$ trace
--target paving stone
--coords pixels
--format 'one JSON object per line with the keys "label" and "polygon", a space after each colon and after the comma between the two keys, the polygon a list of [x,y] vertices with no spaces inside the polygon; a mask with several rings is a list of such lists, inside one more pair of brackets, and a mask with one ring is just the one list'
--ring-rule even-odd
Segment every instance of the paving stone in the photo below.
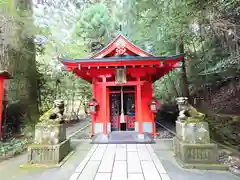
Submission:
{"label": "paving stone", "polygon": [[91,154],[92,152],[93,154],[96,149],[97,149],[98,145],[99,144],[94,144],[92,148],[91,148],[89,152]]}
{"label": "paving stone", "polygon": [[120,177],[124,178],[127,177],[127,162],[125,161],[115,161],[114,164],[113,168],[112,177]]}
{"label": "paving stone", "polygon": [[112,148],[116,148],[117,146],[117,144],[108,144],[108,147]]}
{"label": "paving stone", "polygon": [[130,161],[140,161],[139,156],[137,151],[133,152],[127,152],[127,160]]}
{"label": "paving stone", "polygon": [[93,146],[85,158],[78,167],[75,172],[72,176],[70,180],[110,180],[110,178],[113,180],[161,180],[159,173],[162,173],[162,180],[170,180],[170,179],[160,161],[154,152],[150,145],[138,144],[108,144],[102,144]]}
{"label": "paving stone", "polygon": [[142,151],[138,151],[139,157],[140,160],[143,161],[151,161],[152,159],[152,158],[148,150],[140,150]]}
{"label": "paving stone", "polygon": [[128,173],[142,173],[142,170],[139,157],[137,150],[136,152],[127,152],[127,163]]}
{"label": "paving stone", "polygon": [[120,148],[125,148],[126,150],[127,145],[125,144],[117,144],[117,146],[118,150]]}
{"label": "paving stone", "polygon": [[104,155],[101,162],[100,166],[98,170],[98,172],[106,172],[104,173],[110,172],[108,173],[112,172],[113,164],[114,163],[115,151],[105,151]]}
{"label": "paving stone", "polygon": [[97,173],[98,168],[100,164],[100,161],[89,161],[85,167],[77,180],[94,180],[95,177]]}
{"label": "paving stone", "polygon": [[121,160],[119,161],[126,161],[127,159],[127,152],[123,149],[117,149],[116,151],[115,160],[117,161]]}
{"label": "paving stone", "polygon": [[135,144],[127,144],[127,151],[137,151],[137,145]]}
{"label": "paving stone", "polygon": [[144,177],[142,173],[140,174],[141,173],[137,174],[130,174],[132,173],[128,174],[128,180],[144,180]]}
{"label": "paving stone", "polygon": [[103,147],[100,146],[99,145],[93,154],[90,160],[93,161],[93,160],[100,161],[103,157],[104,153],[106,149],[106,146],[101,146]]}
{"label": "paving stone", "polygon": [[109,145],[107,144],[99,144],[98,147],[101,148],[105,148]]}
{"label": "paving stone", "polygon": [[76,172],[81,173],[84,168],[91,157],[95,151],[97,149],[98,145],[94,145],[90,150],[86,156],[80,164],[75,171]]}
{"label": "paving stone", "polygon": [[77,180],[77,179],[80,175],[81,174],[76,172],[74,173],[73,173],[69,180]]}
{"label": "paving stone", "polygon": [[112,177],[111,180],[128,180],[128,178],[126,177]]}
{"label": "paving stone", "polygon": [[75,171],[76,172],[81,173],[86,165],[90,158],[91,157],[87,158],[84,158],[82,162],[80,164]]}
{"label": "paving stone", "polygon": [[110,180],[111,178],[111,173],[97,173],[95,179],[93,180]]}
{"label": "paving stone", "polygon": [[147,149],[149,150],[150,154],[153,153],[154,153],[154,151],[150,144],[146,144]]}
{"label": "paving stone", "polygon": [[171,178],[167,175],[169,174],[160,174],[160,175],[162,179],[163,180],[171,180]]}
{"label": "paving stone", "polygon": [[157,169],[160,174],[166,174],[166,171],[159,159],[155,153],[153,154],[151,154],[151,156],[155,165]]}
{"label": "paving stone", "polygon": [[146,148],[146,145],[144,144],[137,144],[137,148]]}
{"label": "paving stone", "polygon": [[156,168],[155,167],[154,163],[151,161],[141,161],[141,165],[142,165],[143,172],[145,179],[146,180],[161,180],[161,178]]}
{"label": "paving stone", "polygon": [[117,149],[116,147],[112,146],[107,146],[107,147],[104,154],[109,153],[115,152],[113,153],[115,153]]}
{"label": "paving stone", "polygon": [[138,152],[143,151],[145,151],[149,152],[145,144],[137,144],[137,150]]}

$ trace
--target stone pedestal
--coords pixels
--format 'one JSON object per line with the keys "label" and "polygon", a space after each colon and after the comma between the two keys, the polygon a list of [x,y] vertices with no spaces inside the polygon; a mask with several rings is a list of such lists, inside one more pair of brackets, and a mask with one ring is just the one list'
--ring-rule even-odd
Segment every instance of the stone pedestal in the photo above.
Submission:
{"label": "stone pedestal", "polygon": [[33,144],[28,147],[28,164],[43,164],[47,165],[51,164],[57,164],[61,162],[69,153],[71,149],[70,146],[70,142],[66,137],[66,130],[64,126],[65,125],[60,124],[57,122],[52,121],[48,120],[50,121],[42,122],[36,125],[35,130],[35,139]]}
{"label": "stone pedestal", "polygon": [[43,144],[56,145],[61,142],[65,140],[66,140],[66,128],[61,124],[54,122],[50,123],[40,123],[35,126],[35,136],[34,143],[37,144]]}
{"label": "stone pedestal", "polygon": [[212,169],[216,170],[217,169],[222,170],[220,169],[225,170],[227,167],[218,163],[218,150],[217,145],[210,142],[209,130],[207,122],[199,122],[193,123],[181,122],[177,121],[176,124],[176,136],[173,140],[173,144],[174,152],[176,158],[180,163],[183,167],[188,168]]}
{"label": "stone pedestal", "polygon": [[219,164],[218,159],[218,150],[217,145],[210,142],[210,139],[208,123],[204,121],[205,115],[199,112],[192,106],[188,102],[188,98],[184,97],[180,97],[176,99],[178,106],[180,112],[179,113],[178,119],[176,122],[176,136],[173,140],[173,147],[176,158],[183,167],[190,168],[196,168],[212,170],[226,170],[227,166]]}
{"label": "stone pedestal", "polygon": [[69,154],[70,150],[70,141],[68,140],[64,140],[64,141],[56,145],[38,144],[33,144],[28,147],[28,164],[40,164],[49,165],[58,164]]}
{"label": "stone pedestal", "polygon": [[210,143],[210,138],[208,124],[207,122],[188,123],[178,121],[176,121],[176,134],[178,139],[186,143],[203,144]]}

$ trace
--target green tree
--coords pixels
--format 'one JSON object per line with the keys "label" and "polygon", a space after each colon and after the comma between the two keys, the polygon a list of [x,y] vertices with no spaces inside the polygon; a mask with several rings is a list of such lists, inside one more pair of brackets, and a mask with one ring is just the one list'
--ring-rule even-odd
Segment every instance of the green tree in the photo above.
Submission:
{"label": "green tree", "polygon": [[78,21],[76,29],[76,33],[87,45],[89,49],[93,52],[95,52],[99,50],[111,40],[112,35],[114,28],[114,24],[113,20],[110,15],[108,10],[104,4],[97,4],[90,6],[86,9],[85,9],[81,15],[81,16]]}
{"label": "green tree", "polygon": [[19,99],[24,106],[27,113],[27,120],[35,122],[38,120],[37,92],[37,86],[36,55],[36,49],[34,41],[34,34],[35,28],[33,23],[32,12],[32,4],[31,0],[22,1],[14,1],[13,6],[14,15],[12,15],[14,19],[11,25],[12,25],[11,30],[9,34],[7,44],[8,44],[9,64],[8,68],[13,78],[10,82],[9,87],[9,99],[15,101]]}

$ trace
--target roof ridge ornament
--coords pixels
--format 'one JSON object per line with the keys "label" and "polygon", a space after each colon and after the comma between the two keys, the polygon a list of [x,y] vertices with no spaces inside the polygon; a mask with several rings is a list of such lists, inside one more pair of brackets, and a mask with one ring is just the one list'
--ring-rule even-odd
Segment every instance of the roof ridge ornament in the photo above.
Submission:
{"label": "roof ridge ornament", "polygon": [[116,52],[115,56],[118,56],[122,55],[126,52],[126,48],[124,47],[122,48],[116,48]]}
{"label": "roof ridge ornament", "polygon": [[123,55],[126,51],[126,42],[122,39],[121,38],[117,40],[114,44],[116,48],[115,52],[116,51],[115,57],[116,56]]}

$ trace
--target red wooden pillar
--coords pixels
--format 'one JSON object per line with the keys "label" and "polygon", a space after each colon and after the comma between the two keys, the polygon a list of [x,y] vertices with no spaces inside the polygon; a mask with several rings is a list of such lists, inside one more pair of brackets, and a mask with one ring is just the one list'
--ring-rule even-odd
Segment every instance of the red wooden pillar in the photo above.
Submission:
{"label": "red wooden pillar", "polygon": [[141,116],[142,108],[141,94],[141,90],[140,77],[138,77],[137,80],[138,81],[137,88],[137,114],[138,120],[137,118],[138,122],[138,128],[139,134],[142,134],[143,133],[142,126],[142,114]]}
{"label": "red wooden pillar", "polygon": [[110,93],[108,92],[110,92],[108,87],[106,87],[106,119],[107,125],[106,125],[108,129],[108,124],[110,121]]}
{"label": "red wooden pillar", "polygon": [[[155,123],[154,116],[154,112],[151,113],[152,127],[152,134],[155,138],[156,136],[156,132]],[[150,76],[148,77],[149,79],[148,78],[149,82],[152,82],[152,81],[152,77]],[[151,83],[151,87],[150,85],[151,89],[148,90],[151,91],[151,95],[152,93],[152,83]]]}
{"label": "red wooden pillar", "polygon": [[103,120],[103,134],[106,135],[107,135],[107,107],[108,109],[107,105],[107,101],[106,103],[107,97],[107,91],[106,87],[107,89],[106,84],[106,78],[107,77],[103,76],[102,81],[102,101],[103,101],[102,105],[103,105],[102,109],[103,113],[103,117],[101,118],[105,118]]}
{"label": "red wooden pillar", "polygon": [[3,106],[2,102],[3,104],[4,89],[4,77],[0,77],[0,138],[2,139],[3,134],[2,133],[2,124],[3,126],[2,119]]}
{"label": "red wooden pillar", "polygon": [[0,72],[0,138],[1,140],[3,136],[2,127],[3,123],[2,122],[2,118],[3,106],[4,90],[4,81],[5,79],[9,79],[11,78],[9,73],[5,71],[1,71],[3,72]]}
{"label": "red wooden pillar", "polygon": [[[96,83],[95,78],[93,78],[92,83],[92,98],[95,99],[96,99],[96,86],[95,81]],[[94,114],[93,116],[92,114],[92,119],[90,120],[92,120],[91,124],[92,122],[91,132],[91,136],[95,135],[94,134],[94,130],[95,132],[94,127],[96,120],[96,114]]]}

